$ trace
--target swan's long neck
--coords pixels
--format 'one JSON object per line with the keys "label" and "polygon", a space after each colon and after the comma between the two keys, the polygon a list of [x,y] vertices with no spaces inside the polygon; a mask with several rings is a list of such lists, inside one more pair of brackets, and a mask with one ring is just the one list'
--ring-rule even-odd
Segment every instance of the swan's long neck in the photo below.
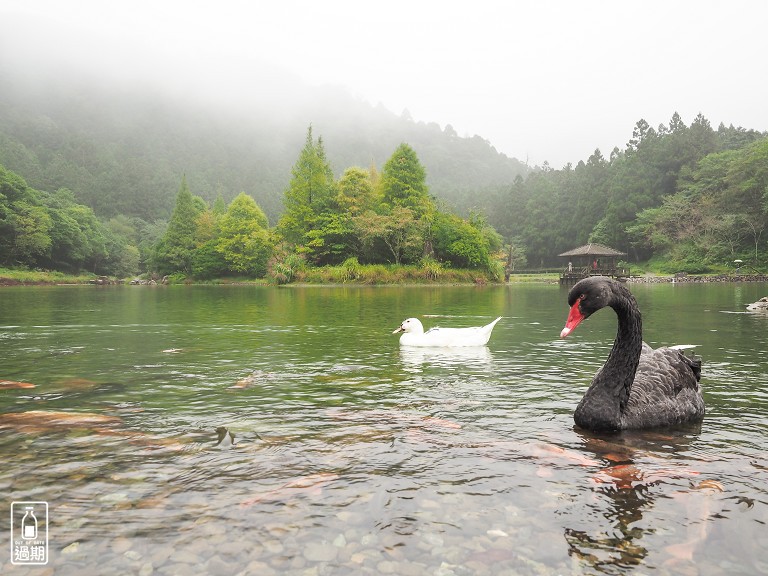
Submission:
{"label": "swan's long neck", "polygon": [[622,412],[626,405],[638,365],[642,349],[642,322],[640,313],[633,300],[619,296],[611,307],[615,310],[618,318],[618,327],[617,334],[613,347],[601,373],[605,375],[606,381],[604,385],[615,388],[619,401]]}
{"label": "swan's long neck", "polygon": [[617,292],[609,305],[615,311],[618,318],[618,329],[616,338],[608,358],[603,367],[594,378],[590,387],[577,408],[575,416],[578,425],[591,428],[620,429],[621,416],[627,404],[642,350],[642,324],[641,315],[632,297]]}

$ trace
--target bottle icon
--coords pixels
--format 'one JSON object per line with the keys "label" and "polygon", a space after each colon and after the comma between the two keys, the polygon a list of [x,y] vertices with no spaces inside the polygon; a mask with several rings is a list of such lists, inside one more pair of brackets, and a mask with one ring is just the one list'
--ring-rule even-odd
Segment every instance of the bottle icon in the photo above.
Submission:
{"label": "bottle icon", "polygon": [[37,519],[34,514],[34,507],[25,507],[26,511],[21,523],[22,531],[22,538],[26,540],[32,540],[36,539],[38,530]]}

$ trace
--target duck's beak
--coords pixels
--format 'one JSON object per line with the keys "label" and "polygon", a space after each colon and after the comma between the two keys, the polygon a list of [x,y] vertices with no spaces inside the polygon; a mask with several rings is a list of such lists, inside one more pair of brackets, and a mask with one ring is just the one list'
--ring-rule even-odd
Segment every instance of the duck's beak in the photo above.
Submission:
{"label": "duck's beak", "polygon": [[394,330],[392,334],[396,334],[400,332],[404,332],[405,330],[402,325],[398,328],[399,329]]}

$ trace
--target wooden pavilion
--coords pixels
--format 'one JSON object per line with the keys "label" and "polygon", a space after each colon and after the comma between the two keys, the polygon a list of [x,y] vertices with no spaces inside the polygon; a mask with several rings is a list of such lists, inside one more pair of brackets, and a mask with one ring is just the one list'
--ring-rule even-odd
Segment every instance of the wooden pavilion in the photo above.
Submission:
{"label": "wooden pavilion", "polygon": [[600,275],[609,276],[621,280],[629,276],[629,270],[625,268],[617,268],[617,260],[627,254],[598,243],[590,243],[557,255],[567,259],[567,265],[560,277],[560,285],[571,285],[588,276]]}

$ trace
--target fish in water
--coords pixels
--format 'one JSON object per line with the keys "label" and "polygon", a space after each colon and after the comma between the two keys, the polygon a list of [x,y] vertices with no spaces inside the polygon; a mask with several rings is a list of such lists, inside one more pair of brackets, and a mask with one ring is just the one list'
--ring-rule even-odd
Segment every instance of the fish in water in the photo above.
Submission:
{"label": "fish in water", "polygon": [[72,429],[89,429],[99,431],[111,429],[122,424],[122,418],[95,413],[79,412],[33,411],[9,413],[0,415],[0,429],[13,429],[20,432],[31,433],[38,433],[52,431],[66,431]]}
{"label": "fish in water", "polygon": [[35,388],[35,384],[25,382],[21,382],[5,380],[0,380],[0,389],[26,389]]}
{"label": "fish in water", "polygon": [[318,473],[296,478],[275,489],[266,492],[248,500],[242,503],[240,507],[246,507],[259,502],[287,500],[299,495],[305,495],[316,496],[322,493],[322,489],[340,477],[336,474],[332,473]]}

